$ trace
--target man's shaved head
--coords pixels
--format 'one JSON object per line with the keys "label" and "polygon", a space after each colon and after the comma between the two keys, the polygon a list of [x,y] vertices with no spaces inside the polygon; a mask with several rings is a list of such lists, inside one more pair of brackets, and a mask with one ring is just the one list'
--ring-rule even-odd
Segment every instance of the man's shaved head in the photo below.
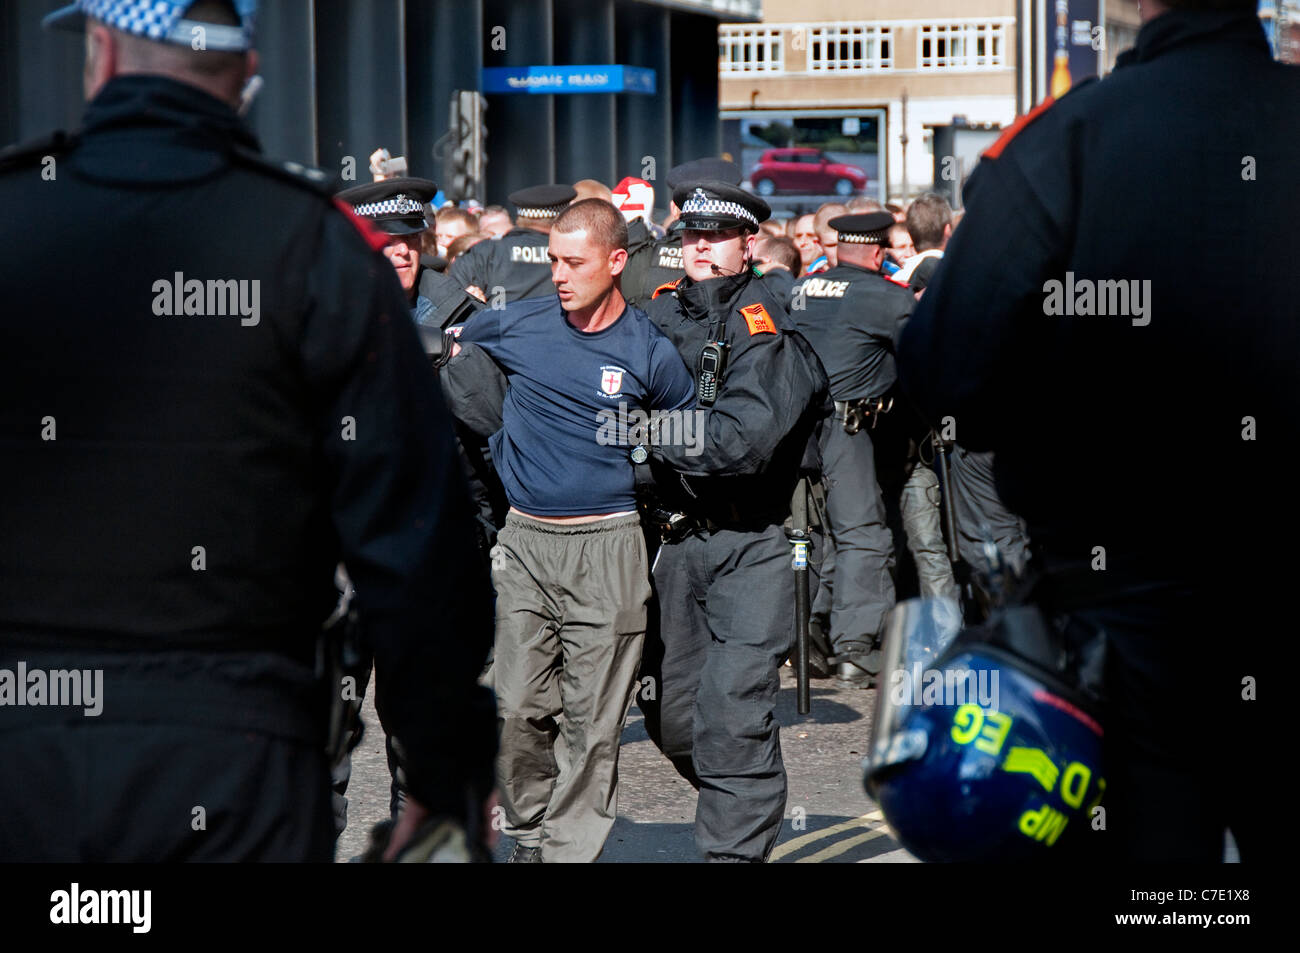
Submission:
{"label": "man's shaved head", "polygon": [[628,230],[626,221],[612,203],[598,198],[576,200],[564,210],[552,225],[552,232],[570,233],[583,231],[601,248],[607,251],[628,248]]}

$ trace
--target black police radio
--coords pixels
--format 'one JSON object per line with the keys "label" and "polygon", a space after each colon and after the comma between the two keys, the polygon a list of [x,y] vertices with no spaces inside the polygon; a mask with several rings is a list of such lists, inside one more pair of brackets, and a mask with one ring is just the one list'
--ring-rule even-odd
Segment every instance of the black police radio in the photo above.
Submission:
{"label": "black police radio", "polygon": [[697,398],[699,405],[707,407],[712,406],[717,399],[718,389],[727,362],[728,346],[726,342],[714,340],[707,343],[703,346],[697,360]]}

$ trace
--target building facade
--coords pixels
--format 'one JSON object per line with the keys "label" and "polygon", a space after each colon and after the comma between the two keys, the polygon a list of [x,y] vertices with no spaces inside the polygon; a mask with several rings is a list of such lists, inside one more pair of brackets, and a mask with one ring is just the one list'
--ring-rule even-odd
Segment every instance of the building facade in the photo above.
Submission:
{"label": "building facade", "polygon": [[[757,19],[760,0],[262,0],[257,38],[265,84],[248,117],[267,154],[366,179],[369,154],[380,147],[407,158],[410,173],[443,182],[453,91],[483,89],[484,68],[561,70],[565,66],[624,65],[654,72],[654,93],[633,91],[560,94],[531,89],[514,94],[487,94],[485,202],[503,202],[511,190],[531,184],[592,178],[612,184],[628,174],[659,180],[674,163],[721,151],[716,50],[718,20]],[[68,0],[8,0],[0,5],[0,146],[80,123],[83,45],[78,37],[41,30],[40,18]]]}
{"label": "building facade", "polygon": [[[762,23],[725,23],[719,30],[720,97],[724,120],[724,140],[741,147],[747,160],[761,147],[764,129],[752,136],[754,117],[778,113],[799,139],[799,121],[815,129],[818,114],[833,122],[838,115],[850,121],[840,129],[868,129],[876,142],[858,140],[853,151],[845,134],[826,140],[842,148],[825,150],[835,158],[849,158],[846,152],[858,151],[857,164],[868,173],[868,194],[892,197],[924,190],[933,182],[933,138],[928,126],[962,117],[970,124],[1006,125],[1015,119],[1017,80],[1016,0],[765,0]],[[728,136],[726,120],[742,120],[746,128],[737,136]]]}

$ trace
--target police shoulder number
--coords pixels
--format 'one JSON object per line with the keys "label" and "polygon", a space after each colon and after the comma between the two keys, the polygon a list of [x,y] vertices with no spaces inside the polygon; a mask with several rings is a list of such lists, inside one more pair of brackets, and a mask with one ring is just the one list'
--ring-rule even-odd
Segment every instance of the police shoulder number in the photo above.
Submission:
{"label": "police shoulder number", "polygon": [[761,303],[756,303],[740,308],[740,313],[745,319],[750,337],[759,334],[777,334],[777,329],[775,323],[765,308]]}

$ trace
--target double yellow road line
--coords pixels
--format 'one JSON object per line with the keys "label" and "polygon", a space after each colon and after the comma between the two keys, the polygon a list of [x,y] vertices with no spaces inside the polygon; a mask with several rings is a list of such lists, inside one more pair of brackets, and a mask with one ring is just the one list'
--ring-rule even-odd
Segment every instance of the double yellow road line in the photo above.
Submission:
{"label": "double yellow road line", "polygon": [[857,846],[876,838],[890,835],[881,812],[877,810],[848,821],[799,836],[777,846],[768,862],[776,862],[803,849],[813,843],[848,832],[865,829],[865,832],[842,839],[808,856],[799,858],[795,863],[821,863],[843,854]]}

